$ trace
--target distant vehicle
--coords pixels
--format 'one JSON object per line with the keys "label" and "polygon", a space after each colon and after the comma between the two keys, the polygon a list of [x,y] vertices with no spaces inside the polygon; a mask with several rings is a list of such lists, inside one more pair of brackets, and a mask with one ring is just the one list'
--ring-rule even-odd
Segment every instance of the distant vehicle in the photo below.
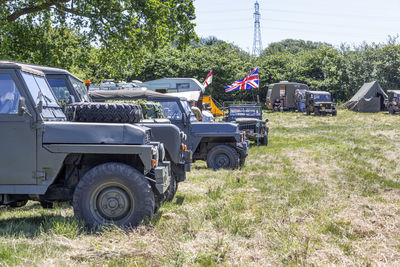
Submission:
{"label": "distant vehicle", "polygon": [[335,116],[337,115],[337,111],[335,107],[335,105],[332,101],[331,95],[329,92],[323,91],[306,91],[306,114],[309,115],[314,112],[314,115],[321,115],[332,114],[330,115]]}
{"label": "distant vehicle", "polygon": [[295,93],[297,89],[303,94],[310,88],[305,84],[298,83],[294,82],[282,81],[280,82],[269,85],[266,100],[266,105],[268,109],[274,110],[274,104],[278,99],[280,102],[280,110],[287,111],[293,111],[297,108],[296,104]]}
{"label": "distant vehicle", "polygon": [[133,82],[121,82],[116,85],[116,90],[141,90],[146,88],[144,87],[143,87],[141,82],[140,81],[137,81]]}
{"label": "distant vehicle", "polygon": [[250,140],[254,141],[259,142],[264,145],[268,145],[268,134],[269,130],[265,123],[269,122],[267,118],[264,122],[262,119],[262,107],[255,104],[233,104],[228,106],[228,114],[224,118],[225,121],[230,122],[235,122],[238,124],[239,130],[246,132],[246,137]]}
{"label": "distant vehicle", "polygon": [[175,93],[195,91],[204,92],[205,88],[197,79],[191,78],[164,78],[150,81],[146,81],[141,84],[141,86],[145,87],[149,90],[161,93]]}
{"label": "distant vehicle", "polygon": [[400,90],[389,90],[387,91],[388,95],[388,99],[386,100],[385,101],[385,105],[391,115],[395,114],[395,113],[400,111]]}

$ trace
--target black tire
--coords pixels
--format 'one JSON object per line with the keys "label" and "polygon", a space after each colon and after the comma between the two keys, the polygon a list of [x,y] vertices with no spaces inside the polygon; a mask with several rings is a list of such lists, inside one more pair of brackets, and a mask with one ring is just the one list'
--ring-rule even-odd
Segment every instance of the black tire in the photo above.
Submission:
{"label": "black tire", "polygon": [[268,134],[264,134],[264,136],[261,140],[262,145],[263,145],[267,146],[268,144]]}
{"label": "black tire", "polygon": [[49,201],[43,200],[41,202],[40,200],[40,205],[41,205],[43,209],[52,209],[54,205],[52,204],[54,203]]}
{"label": "black tire", "polygon": [[88,122],[97,122],[120,123],[136,123],[140,121],[142,117],[142,110],[140,105],[129,103],[75,103],[67,106],[66,113],[67,118],[69,121]]}
{"label": "black tire", "polygon": [[332,116],[337,116],[337,111],[335,109],[332,113]]}
{"label": "black tire", "polygon": [[388,110],[391,115],[394,115],[395,114],[395,110],[394,110],[393,106],[389,106]]}
{"label": "black tire", "polygon": [[308,107],[306,110],[306,115],[310,115],[310,111]]}
{"label": "black tire", "polygon": [[234,169],[238,168],[240,164],[238,152],[232,147],[228,145],[216,145],[208,152],[207,157],[207,167],[216,170],[223,168],[224,169]]}
{"label": "black tire", "polygon": [[75,215],[84,220],[87,226],[94,227],[104,224],[108,224],[112,223],[122,227],[133,227],[139,225],[145,217],[149,217],[153,215],[155,208],[155,197],[148,180],[144,176],[144,175],[132,167],[121,163],[106,163],[97,166],[88,171],[79,182],[75,189],[73,196],[73,206]]}
{"label": "black tire", "polygon": [[320,112],[318,108],[315,108],[314,113],[315,116],[319,116],[320,114]]}
{"label": "black tire", "polygon": [[173,199],[178,189],[178,183],[174,177],[171,177],[171,181],[169,186],[164,194],[165,196],[165,200],[169,202],[171,202]]}
{"label": "black tire", "polygon": [[16,201],[9,204],[8,205],[9,207],[14,208],[22,207],[26,205],[28,200],[19,200],[21,201]]}

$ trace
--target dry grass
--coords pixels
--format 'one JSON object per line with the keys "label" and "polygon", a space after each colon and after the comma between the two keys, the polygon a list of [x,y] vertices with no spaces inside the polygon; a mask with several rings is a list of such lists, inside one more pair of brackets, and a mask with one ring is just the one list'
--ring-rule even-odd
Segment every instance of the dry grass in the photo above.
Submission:
{"label": "dry grass", "polygon": [[399,123],[400,117],[383,114],[362,114],[340,111],[338,117],[309,117],[292,113],[268,113],[271,128],[270,143],[269,147],[252,147],[244,168],[236,171],[213,171],[206,169],[204,163],[196,163],[187,180],[180,185],[178,193],[174,201],[163,206],[156,216],[138,228],[127,232],[113,227],[94,232],[88,231],[74,218],[72,208],[62,205],[52,210],[42,210],[36,203],[29,203],[26,207],[14,210],[7,208],[0,208],[0,265],[129,265],[177,266],[244,265],[248,266],[305,265],[400,265],[400,169],[397,158],[400,154]]}

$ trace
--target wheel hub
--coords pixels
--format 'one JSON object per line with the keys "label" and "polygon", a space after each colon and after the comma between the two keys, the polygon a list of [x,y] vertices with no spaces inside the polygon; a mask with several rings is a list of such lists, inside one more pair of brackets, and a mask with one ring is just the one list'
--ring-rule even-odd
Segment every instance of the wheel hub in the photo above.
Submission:
{"label": "wheel hub", "polygon": [[229,158],[226,154],[220,153],[222,154],[218,154],[215,159],[216,163],[219,168],[221,168],[229,166],[230,162]]}
{"label": "wheel hub", "polygon": [[124,217],[130,211],[131,207],[131,202],[129,197],[127,193],[123,189],[116,187],[109,187],[102,190],[97,197],[96,202],[97,209],[100,215],[104,218],[110,220],[118,220]]}

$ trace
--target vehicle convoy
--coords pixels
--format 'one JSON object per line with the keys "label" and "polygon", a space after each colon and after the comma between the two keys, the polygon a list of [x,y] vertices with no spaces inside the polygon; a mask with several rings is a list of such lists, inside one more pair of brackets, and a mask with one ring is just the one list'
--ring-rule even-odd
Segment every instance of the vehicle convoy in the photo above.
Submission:
{"label": "vehicle convoy", "polygon": [[246,137],[250,140],[258,142],[264,145],[268,145],[268,134],[269,130],[266,124],[268,121],[268,119],[262,120],[262,107],[255,104],[228,104],[228,114],[224,117],[224,121],[232,122],[236,122],[239,126],[239,130],[245,131]]}
{"label": "vehicle convoy", "polygon": [[159,93],[147,90],[137,91],[120,90],[118,91],[89,91],[90,96],[94,101],[125,100],[146,99],[150,101],[160,103],[163,109],[163,115],[188,135],[186,143],[189,149],[193,151],[193,160],[203,160],[207,162],[207,167],[215,170],[221,168],[234,169],[243,165],[249,149],[249,142],[238,128],[237,124],[224,122],[220,123],[214,122],[199,122],[192,112],[187,101],[178,97]]}
{"label": "vehicle convoy", "polygon": [[[30,65],[33,68],[43,72],[59,102],[70,104],[65,106],[67,118],[72,121],[91,122],[102,122],[106,120],[112,121],[117,119],[121,122],[129,122],[139,126],[143,126],[151,129],[151,141],[160,142],[165,147],[166,155],[166,159],[171,162],[171,173],[173,178],[169,187],[165,195],[167,201],[171,201],[176,193],[178,187],[178,183],[186,180],[186,172],[190,171],[192,159],[192,151],[187,149],[184,143],[186,136],[177,126],[170,124],[169,119],[159,119],[155,120],[151,119],[142,120],[136,116],[139,119],[135,121],[130,120],[129,114],[132,113],[132,109],[126,109],[126,104],[120,103],[92,103],[86,89],[83,85],[82,81],[66,70],[42,66]],[[146,106],[143,112],[150,114],[145,117],[158,112],[152,103],[141,103],[143,107]]]}
{"label": "vehicle convoy", "polygon": [[306,112],[307,116],[314,112],[314,115],[321,115],[332,114],[330,115],[335,116],[337,115],[337,111],[335,107],[335,105],[332,101],[330,93],[325,91],[306,91],[305,96]]}
{"label": "vehicle convoy", "polygon": [[388,96],[388,100],[387,98],[384,103],[386,107],[390,114],[395,114],[395,113],[400,111],[400,90],[388,90],[387,92]]}
{"label": "vehicle convoy", "polygon": [[[89,123],[68,121],[46,80],[43,72],[31,68],[24,64],[0,61],[0,204],[15,207],[24,206],[29,199],[39,201],[45,206],[57,201],[71,201],[76,216],[84,220],[88,226],[93,227],[103,224],[113,223],[121,227],[137,226],[146,216],[151,216],[163,200],[171,179],[170,172],[170,163],[163,158],[165,151],[160,143],[150,141],[151,129],[126,123]],[[126,104],[125,108],[135,110],[135,105]],[[136,113],[130,117],[133,119],[140,114]]]}

